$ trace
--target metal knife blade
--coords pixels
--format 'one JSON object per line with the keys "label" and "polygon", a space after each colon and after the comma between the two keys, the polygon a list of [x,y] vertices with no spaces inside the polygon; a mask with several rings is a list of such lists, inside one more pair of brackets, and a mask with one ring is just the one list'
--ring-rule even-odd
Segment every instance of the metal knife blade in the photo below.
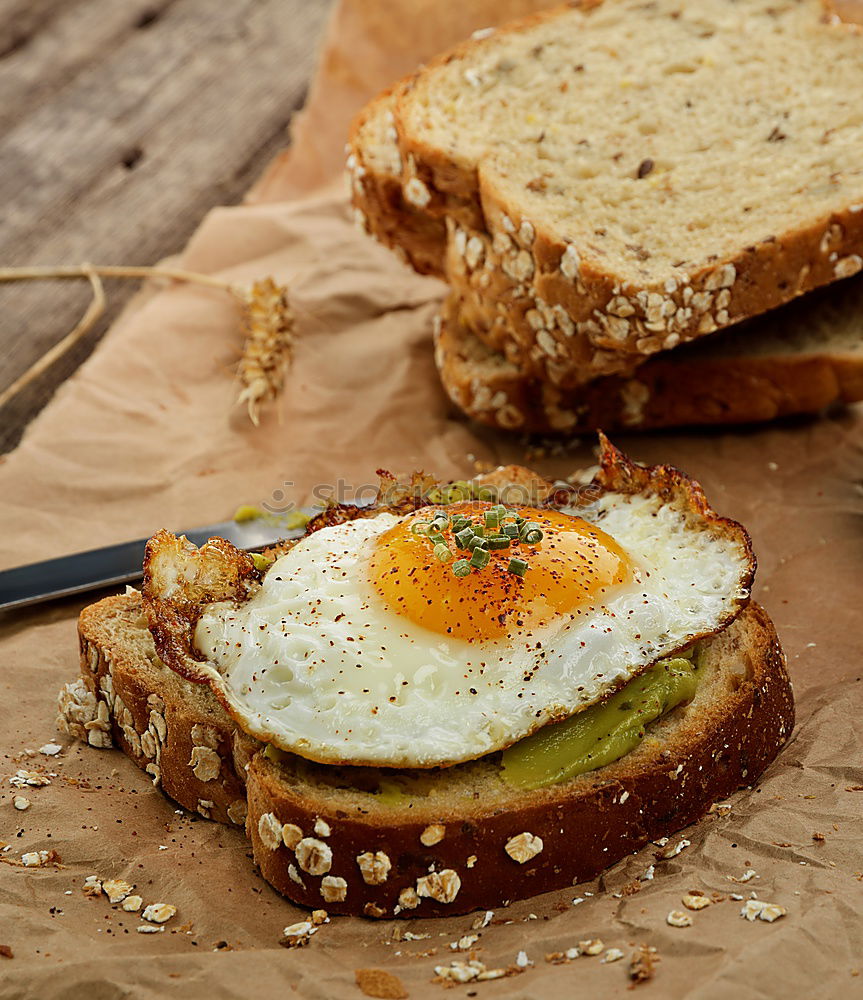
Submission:
{"label": "metal knife blade", "polygon": [[[0,611],[22,607],[103,587],[133,582],[141,579],[146,539],[140,539],[0,571]],[[243,522],[229,521],[183,532],[189,540],[199,546],[215,535],[226,538],[238,547],[249,550],[261,549],[279,540],[300,537],[304,532],[304,527],[288,530],[264,518]],[[318,511],[307,508],[300,512],[312,517]]]}

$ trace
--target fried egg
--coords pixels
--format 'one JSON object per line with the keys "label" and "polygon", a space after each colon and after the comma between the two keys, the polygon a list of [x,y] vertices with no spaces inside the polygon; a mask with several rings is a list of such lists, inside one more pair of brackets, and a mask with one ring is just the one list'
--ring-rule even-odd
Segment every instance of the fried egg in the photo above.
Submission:
{"label": "fried egg", "polygon": [[[502,749],[549,722],[561,720],[605,697],[654,663],[731,622],[748,597],[753,564],[748,539],[741,526],[715,518],[695,485],[687,482],[680,496],[644,487],[640,492],[605,491],[587,508],[514,508],[516,513],[541,526],[542,540],[490,552],[487,566],[458,577],[416,526],[428,522],[436,509],[427,507],[403,516],[386,513],[325,527],[305,537],[270,567],[259,589],[247,601],[209,604],[195,626],[194,647],[217,672],[216,691],[243,728],[255,737],[319,762],[419,768],[458,763]],[[471,501],[447,506],[446,513],[482,520],[491,503]],[[528,563],[523,577],[508,571],[513,555]],[[442,532],[457,558],[461,555],[449,528]]]}

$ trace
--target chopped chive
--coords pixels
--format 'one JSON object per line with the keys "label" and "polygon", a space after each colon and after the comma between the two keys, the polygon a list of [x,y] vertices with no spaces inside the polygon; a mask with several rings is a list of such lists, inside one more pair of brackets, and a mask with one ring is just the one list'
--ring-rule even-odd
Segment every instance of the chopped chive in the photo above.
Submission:
{"label": "chopped chive", "polygon": [[470,524],[470,519],[462,515],[460,515],[452,519],[451,525],[454,532],[458,532]]}
{"label": "chopped chive", "polygon": [[452,569],[454,574],[458,577],[463,577],[469,575],[472,571],[470,562],[466,559],[459,559],[453,563]]}
{"label": "chopped chive", "polygon": [[478,569],[484,568],[488,563],[490,559],[490,554],[487,549],[479,548],[475,548],[469,564]]}
{"label": "chopped chive", "polygon": [[513,524],[504,524],[501,529],[504,534],[511,539],[517,538],[519,534],[517,525]]}
{"label": "chopped chive", "polygon": [[497,530],[499,526],[500,519],[498,515],[495,511],[489,510],[484,514],[484,520],[485,528]]}
{"label": "chopped chive", "polygon": [[432,532],[430,529],[428,536],[430,541],[435,545],[447,542],[443,535],[438,532]]}
{"label": "chopped chive", "polygon": [[412,524],[410,530],[413,535],[427,535],[428,531],[431,526],[431,522],[424,522],[416,522]]}
{"label": "chopped chive", "polygon": [[490,502],[495,499],[495,490],[491,487],[480,486],[477,492],[477,498],[480,500]]}
{"label": "chopped chive", "polygon": [[446,544],[436,544],[434,548],[434,556],[442,562],[450,562],[453,558],[453,553]]}
{"label": "chopped chive", "polygon": [[465,548],[468,547],[469,542],[475,535],[473,528],[468,526],[456,532],[454,536],[456,541],[461,548]]}
{"label": "chopped chive", "polygon": [[522,577],[525,575],[528,565],[526,561],[513,557],[510,561],[507,568],[509,573]]}
{"label": "chopped chive", "polygon": [[499,550],[509,548],[511,544],[510,538],[505,535],[493,535],[488,538],[488,546],[490,550]]}
{"label": "chopped chive", "polygon": [[484,526],[477,523],[472,525],[474,534],[480,537],[483,537],[485,533],[485,529]]}
{"label": "chopped chive", "polygon": [[543,539],[543,533],[540,529],[536,528],[526,532],[525,537],[525,541],[529,544],[537,544]]}
{"label": "chopped chive", "polygon": [[488,549],[488,540],[483,537],[473,535],[467,543],[466,548],[473,551],[477,549]]}

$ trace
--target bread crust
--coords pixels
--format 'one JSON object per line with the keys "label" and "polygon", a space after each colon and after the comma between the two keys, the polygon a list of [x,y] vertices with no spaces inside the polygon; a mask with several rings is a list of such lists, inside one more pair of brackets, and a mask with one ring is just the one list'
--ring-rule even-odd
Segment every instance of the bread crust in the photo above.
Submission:
{"label": "bread crust", "polygon": [[362,134],[372,119],[380,119],[391,114],[396,92],[403,85],[399,82],[388,89],[367,105],[352,122],[347,145],[348,156],[346,164],[356,222],[368,233],[402,257],[418,273],[444,277],[444,258],[446,247],[446,224],[444,219],[412,205],[405,199],[400,174],[375,168]]}
{"label": "bread crust", "polygon": [[[293,851],[282,843],[274,848],[263,841],[257,826],[265,814],[298,827],[307,838],[322,819],[330,832],[324,839],[331,855],[327,875],[345,881],[345,899],[326,901],[328,911],[377,917],[451,915],[503,905],[507,902],[583,882],[653,839],[673,833],[702,816],[714,801],[753,781],[763,772],[790,734],[793,724],[793,701],[783,655],[771,622],[759,606],[751,604],[729,628],[713,641],[722,655],[739,657],[749,674],[704,716],[650,753],[627,759],[571,782],[523,794],[519,806],[479,800],[455,801],[449,809],[425,814],[422,806],[393,823],[384,810],[330,809],[279,778],[276,766],[260,755],[253,759],[248,772],[249,832],[260,873],[279,891],[304,907],[322,906],[323,878],[301,870]],[[385,881],[370,885],[364,880],[358,857],[383,853],[391,866]],[[524,856],[512,842],[526,832],[542,839],[542,851],[520,864],[512,855]],[[431,870],[442,876],[430,895],[415,899],[413,894]],[[428,848],[422,839],[431,825],[444,827],[443,839]]]}
{"label": "bread crust", "polygon": [[683,351],[664,353],[645,361],[630,375],[602,376],[581,387],[563,388],[540,377],[524,373],[510,360],[490,347],[460,321],[458,305],[452,297],[444,303],[435,331],[435,361],[444,389],[451,400],[469,419],[503,430],[555,435],[580,433],[602,428],[608,431],[754,423],[799,414],[816,414],[832,405],[863,400],[863,354],[840,355],[834,351],[782,354],[709,356]]}
{"label": "bread crust", "polygon": [[[82,610],[78,625],[81,679],[89,691],[105,706],[112,743],[148,774],[153,784],[190,811],[226,824],[243,826],[246,818],[245,765],[249,744],[207,688],[183,679],[160,662],[146,631],[147,625],[140,593],[109,597]],[[142,652],[129,647],[129,637],[142,633],[148,648]]]}

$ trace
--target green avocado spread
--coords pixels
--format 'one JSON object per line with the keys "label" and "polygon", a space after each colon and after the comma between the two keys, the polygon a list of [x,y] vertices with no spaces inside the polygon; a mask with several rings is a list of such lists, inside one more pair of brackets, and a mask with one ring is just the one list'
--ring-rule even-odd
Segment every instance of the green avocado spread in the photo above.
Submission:
{"label": "green avocado spread", "polygon": [[[698,680],[697,656],[693,656],[694,647],[681,655],[660,661],[601,703],[594,705],[559,723],[545,726],[494,757],[499,759],[502,779],[513,788],[534,789],[558,783],[617,761],[636,748],[644,738],[648,726],[679,705],[694,698]],[[381,804],[398,806],[429,793],[436,771],[400,771],[387,769],[321,766],[268,746],[264,754],[275,763],[288,764],[298,776],[312,771],[319,777],[326,777],[339,787],[356,787],[374,794]]]}
{"label": "green avocado spread", "polygon": [[660,661],[603,702],[592,706],[562,722],[544,727],[505,750],[502,755],[502,776],[509,785],[522,788],[537,788],[557,783],[614,762],[635,749],[643,738],[648,725],[681,703],[693,699],[697,683],[697,671],[690,659],[682,656]]}

